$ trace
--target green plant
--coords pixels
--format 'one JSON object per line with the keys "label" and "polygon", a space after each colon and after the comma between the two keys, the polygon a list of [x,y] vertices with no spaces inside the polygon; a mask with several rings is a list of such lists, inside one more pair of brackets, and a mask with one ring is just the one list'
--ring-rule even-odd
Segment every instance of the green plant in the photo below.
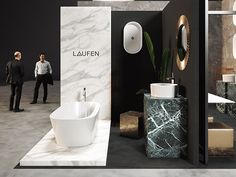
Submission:
{"label": "green plant", "polygon": [[168,49],[164,49],[163,53],[162,54],[161,64],[160,69],[160,75],[159,77],[160,81],[165,82],[166,78],[167,78],[167,74],[169,61],[170,56],[169,55],[169,51]]}
{"label": "green plant", "polygon": [[[170,52],[169,49],[164,49],[162,55],[160,63],[160,65],[158,68],[156,65],[157,62],[156,61],[155,51],[153,45],[153,43],[150,36],[148,32],[144,32],[144,37],[147,47],[149,53],[150,59],[153,69],[155,73],[155,78],[157,75],[157,81],[161,82],[165,82],[166,80],[166,79],[168,68],[170,56]],[[136,92],[136,95],[144,94],[149,92],[149,90],[145,89],[140,89],[140,90]],[[160,72],[157,72],[158,71]]]}
{"label": "green plant", "polygon": [[152,41],[148,32],[144,32],[144,36],[148,50],[150,57],[151,62],[154,70],[156,73],[156,67],[155,54],[153,45]]}
{"label": "green plant", "polygon": [[163,51],[159,67],[156,66],[156,60],[155,53],[153,45],[153,43],[150,36],[148,32],[144,32],[144,36],[148,51],[149,52],[150,60],[152,64],[155,74],[157,73],[157,70],[159,70],[157,78],[157,80],[161,82],[165,82],[166,80],[167,73],[168,69],[169,59],[170,58],[169,53],[169,49],[164,49],[164,51]]}
{"label": "green plant", "polygon": [[148,93],[149,93],[149,90],[145,89],[141,89],[137,91],[136,94],[137,95]]}

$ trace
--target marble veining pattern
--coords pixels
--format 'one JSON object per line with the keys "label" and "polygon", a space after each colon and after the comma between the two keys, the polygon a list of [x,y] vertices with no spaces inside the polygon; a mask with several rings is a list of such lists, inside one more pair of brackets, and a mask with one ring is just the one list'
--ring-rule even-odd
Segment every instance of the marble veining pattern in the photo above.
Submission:
{"label": "marble veining pattern", "polygon": [[[227,94],[228,98],[229,99],[233,101],[236,101],[236,83],[229,83],[228,86],[228,90]],[[234,103],[232,104],[227,104],[228,110],[229,115],[234,118],[236,118],[236,104]]]}
{"label": "marble veining pattern", "polygon": [[163,11],[164,8],[168,5],[169,1],[144,1],[146,2],[138,1],[78,1],[78,6],[110,6],[113,12],[114,11]]}
{"label": "marble veining pattern", "polygon": [[[73,101],[82,101],[83,88],[86,88],[87,97],[87,101],[96,101],[102,104],[101,106],[99,119],[110,119],[111,112],[111,11],[110,7],[61,7],[61,104]],[[77,53],[79,51],[99,51],[99,56],[73,56],[73,52]]]}
{"label": "marble veining pattern", "polygon": [[[220,80],[217,80],[216,83],[216,94],[221,97],[226,98],[228,98],[227,93],[228,83],[224,82]],[[224,103],[217,103],[216,106],[217,110],[221,112],[222,113],[227,113],[227,107],[226,105],[228,104]]]}
{"label": "marble veining pattern", "polygon": [[[234,101],[236,101],[236,83],[228,83],[224,82],[221,80],[217,80],[216,83],[216,87],[217,95],[218,95],[224,98]],[[220,103],[216,104],[216,107],[219,112],[228,114],[229,115],[233,118],[236,118],[236,104],[234,103]]]}
{"label": "marble veining pattern", "polygon": [[174,158],[183,157],[187,155],[187,110],[186,106],[188,101],[182,97],[171,99],[157,99],[152,97],[148,94],[145,94],[144,99],[144,116],[146,140],[146,152],[148,157],[153,158]]}
{"label": "marble veining pattern", "polygon": [[53,131],[52,129],[20,160],[20,166],[106,166],[107,153],[108,149],[108,145],[110,130],[110,120],[98,120],[98,128],[96,136],[92,144],[87,146],[75,148],[68,148],[57,145]]}

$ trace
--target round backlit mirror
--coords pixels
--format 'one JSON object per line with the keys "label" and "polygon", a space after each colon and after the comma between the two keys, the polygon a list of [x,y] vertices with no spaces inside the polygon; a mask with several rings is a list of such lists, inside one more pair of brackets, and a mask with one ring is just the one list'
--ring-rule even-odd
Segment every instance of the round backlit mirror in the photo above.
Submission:
{"label": "round backlit mirror", "polygon": [[177,55],[176,57],[177,65],[180,70],[184,70],[187,64],[189,58],[190,50],[189,43],[190,45],[190,39],[189,24],[186,16],[182,15],[183,16],[180,16],[177,26],[176,38],[177,42]]}

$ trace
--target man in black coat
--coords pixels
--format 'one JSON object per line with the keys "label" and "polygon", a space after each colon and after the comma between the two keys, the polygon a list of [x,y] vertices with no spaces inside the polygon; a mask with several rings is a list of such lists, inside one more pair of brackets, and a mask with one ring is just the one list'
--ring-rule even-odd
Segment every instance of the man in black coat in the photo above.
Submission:
{"label": "man in black coat", "polygon": [[[15,59],[8,62],[6,66],[6,70],[7,78],[6,82],[10,84],[11,84],[11,93],[10,100],[9,111],[20,112],[24,111],[24,109],[20,109],[19,107],[21,98],[23,82],[24,72],[24,68],[23,64],[21,60],[21,53],[18,51],[17,50],[14,54]],[[15,100],[15,106],[14,103],[14,98]]]}

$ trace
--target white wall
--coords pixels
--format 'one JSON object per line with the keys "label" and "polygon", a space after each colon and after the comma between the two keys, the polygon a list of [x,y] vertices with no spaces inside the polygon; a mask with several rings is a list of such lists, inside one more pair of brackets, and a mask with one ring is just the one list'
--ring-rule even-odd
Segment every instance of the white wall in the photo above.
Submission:
{"label": "white wall", "polygon": [[[82,97],[82,91],[85,87],[87,91],[87,101],[96,101],[101,104],[100,115],[99,119],[110,119],[111,111],[111,7],[61,7],[61,104],[66,103],[64,102],[80,101]],[[73,56],[73,51],[77,52],[80,51],[99,51],[99,56]]]}

